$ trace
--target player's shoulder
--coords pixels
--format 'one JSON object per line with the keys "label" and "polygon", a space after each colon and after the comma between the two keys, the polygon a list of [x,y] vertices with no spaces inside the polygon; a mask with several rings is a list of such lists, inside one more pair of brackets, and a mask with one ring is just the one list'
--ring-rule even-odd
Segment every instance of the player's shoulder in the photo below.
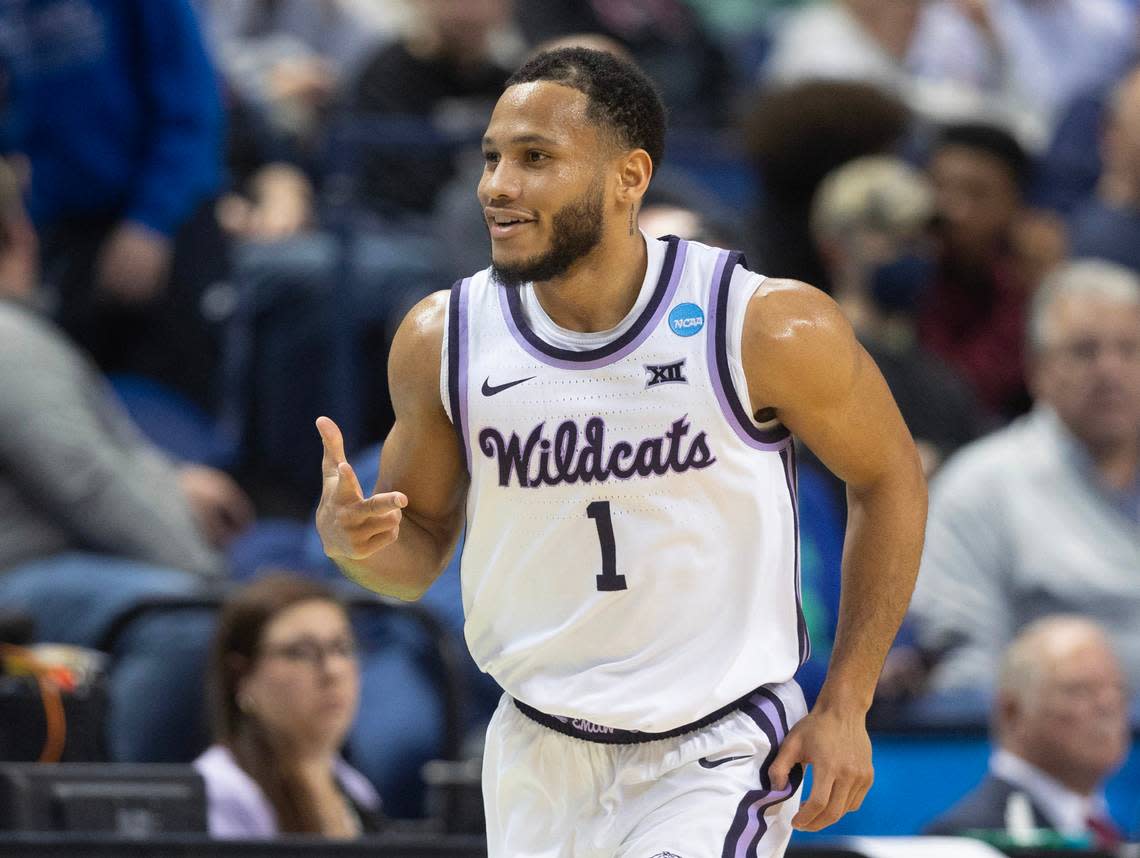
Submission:
{"label": "player's shoulder", "polygon": [[422,299],[409,310],[400,326],[396,339],[403,340],[403,345],[414,347],[437,347],[441,345],[447,321],[450,290],[439,290],[428,295]]}
{"label": "player's shoulder", "polygon": [[408,311],[399,327],[393,340],[389,357],[389,372],[390,384],[410,384],[431,390],[440,370],[441,356],[448,316],[448,305],[451,295],[446,289],[429,294]]}
{"label": "player's shoulder", "polygon": [[850,326],[835,301],[820,289],[802,281],[779,278],[763,278],[750,297],[745,320],[745,335],[755,343],[773,348],[810,345],[815,341],[825,342],[837,337],[847,340],[851,335]]}

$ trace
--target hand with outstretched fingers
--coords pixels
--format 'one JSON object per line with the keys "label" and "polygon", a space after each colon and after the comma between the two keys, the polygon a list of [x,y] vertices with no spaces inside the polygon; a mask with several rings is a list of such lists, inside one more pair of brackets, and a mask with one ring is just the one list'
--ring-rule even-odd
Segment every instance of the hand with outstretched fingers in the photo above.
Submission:
{"label": "hand with outstretched fingers", "polygon": [[343,437],[336,423],[323,415],[315,421],[323,443],[322,473],[323,477],[322,493],[316,516],[317,527],[325,552],[334,560],[365,560],[396,541],[407,498],[402,492],[384,492],[365,497],[359,482],[345,455]]}
{"label": "hand with outstretched fingers", "polygon": [[771,785],[774,790],[786,789],[792,768],[797,764],[812,766],[813,782],[810,795],[793,818],[792,823],[795,828],[805,831],[818,831],[836,822],[845,814],[859,808],[873,781],[870,740],[865,727],[865,715],[843,714],[817,708],[794,726],[787,735],[769,769]]}

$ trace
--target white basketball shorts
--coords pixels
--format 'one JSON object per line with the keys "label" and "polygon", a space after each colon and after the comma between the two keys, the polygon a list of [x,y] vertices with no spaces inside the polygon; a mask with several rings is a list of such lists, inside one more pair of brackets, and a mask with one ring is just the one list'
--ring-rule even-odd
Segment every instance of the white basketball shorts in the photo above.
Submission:
{"label": "white basketball shorts", "polygon": [[483,789],[487,821],[489,858],[780,858],[792,833],[791,820],[799,805],[802,771],[797,767],[786,790],[772,790],[766,771],[787,732],[807,711],[801,691],[794,681],[758,689],[713,722],[663,739],[535,712],[504,695],[488,727],[483,768]]}

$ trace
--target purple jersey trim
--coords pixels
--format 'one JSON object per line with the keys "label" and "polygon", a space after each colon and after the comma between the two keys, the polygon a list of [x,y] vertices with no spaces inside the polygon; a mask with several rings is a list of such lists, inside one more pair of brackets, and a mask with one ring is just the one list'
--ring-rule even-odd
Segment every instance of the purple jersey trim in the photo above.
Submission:
{"label": "purple jersey trim", "polygon": [[800,548],[800,522],[798,498],[798,476],[795,449],[794,445],[790,445],[780,453],[793,510],[794,530],[795,564],[794,568],[798,636],[799,644],[800,668],[811,657],[810,639],[802,604]]}
{"label": "purple jersey trim", "polygon": [[794,796],[802,781],[803,769],[797,764],[791,771],[788,784],[781,790],[772,790],[769,770],[789,729],[785,708],[777,695],[766,688],[760,688],[741,708],[768,737],[770,748],[759,770],[760,789],[747,792],[739,805],[725,840],[721,858],[757,858],[759,844],[769,828],[764,815],[768,809]]}
{"label": "purple jersey trim", "polygon": [[471,467],[468,431],[468,362],[469,354],[468,331],[468,306],[470,277],[454,283],[449,302],[448,337],[448,391],[452,418],[465,463],[470,471]]}
{"label": "purple jersey trim", "polygon": [[753,424],[738,396],[730,373],[727,347],[728,311],[731,278],[736,265],[743,263],[742,254],[721,250],[714,273],[709,304],[709,324],[713,335],[707,337],[708,363],[716,397],[729,424],[744,443],[756,449],[771,451],[784,449],[790,442],[790,433],[783,427],[767,430],[760,429]]}
{"label": "purple jersey trim", "polygon": [[667,236],[668,245],[661,273],[649,303],[631,327],[614,341],[596,349],[575,351],[552,346],[534,332],[525,319],[518,290],[491,284],[498,290],[500,303],[507,326],[518,343],[528,354],[545,364],[564,369],[592,370],[613,364],[627,356],[643,343],[657,327],[669,306],[676,291],[687,253],[687,243],[673,236]]}

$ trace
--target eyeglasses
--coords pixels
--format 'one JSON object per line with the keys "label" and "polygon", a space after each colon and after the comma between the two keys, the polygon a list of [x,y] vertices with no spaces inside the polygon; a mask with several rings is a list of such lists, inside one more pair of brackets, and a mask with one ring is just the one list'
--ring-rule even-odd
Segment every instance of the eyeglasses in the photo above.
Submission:
{"label": "eyeglasses", "polygon": [[262,648],[261,655],[267,658],[278,658],[294,664],[305,663],[317,669],[323,668],[326,660],[333,657],[348,660],[355,660],[358,654],[357,644],[354,640],[347,638],[337,639],[323,643],[314,638],[306,637],[297,640]]}

